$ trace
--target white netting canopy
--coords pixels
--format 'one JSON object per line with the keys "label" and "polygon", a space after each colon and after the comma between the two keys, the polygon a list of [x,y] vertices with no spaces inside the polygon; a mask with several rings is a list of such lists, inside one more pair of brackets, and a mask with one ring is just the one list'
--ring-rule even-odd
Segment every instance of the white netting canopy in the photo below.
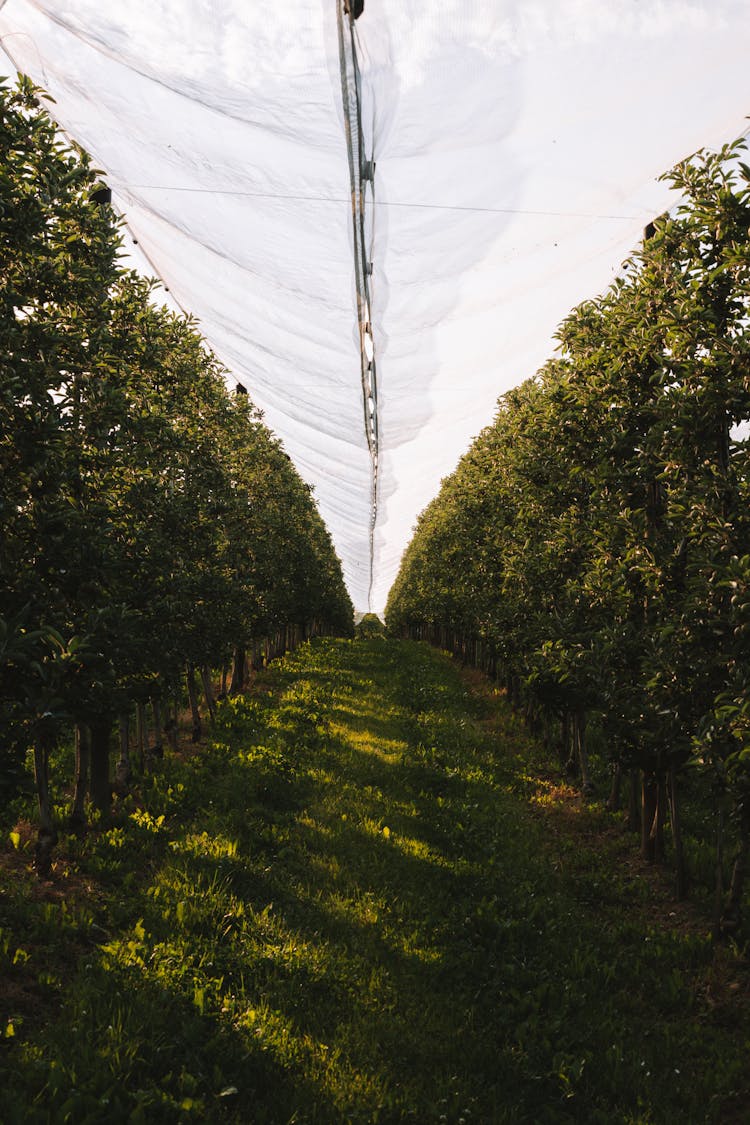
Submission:
{"label": "white netting canopy", "polygon": [[551,334],[572,305],[605,289],[649,221],[670,203],[661,173],[699,147],[715,147],[744,133],[750,108],[750,7],[745,0],[438,0],[430,4],[368,0],[355,23],[343,9],[345,0],[118,0],[0,0],[0,41],[8,57],[2,72],[24,71],[54,96],[53,116],[101,167],[148,272],[158,275],[180,306],[195,315],[210,346],[260,407],[314,493],[335,542],[356,608],[381,611],[417,515],[477,432],[491,420],[498,395],[534,372],[552,350]]}

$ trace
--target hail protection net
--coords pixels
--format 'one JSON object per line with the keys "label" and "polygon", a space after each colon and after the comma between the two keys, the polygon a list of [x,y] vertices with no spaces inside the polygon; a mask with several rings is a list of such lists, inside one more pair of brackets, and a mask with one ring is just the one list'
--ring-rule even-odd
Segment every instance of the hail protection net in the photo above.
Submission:
{"label": "hail protection net", "polygon": [[417,516],[477,432],[492,420],[497,395],[531,375],[551,352],[554,329],[572,305],[605,289],[649,221],[673,202],[658,175],[699,147],[715,147],[744,133],[750,108],[750,7],[742,0],[442,0],[429,5],[368,0],[356,21],[341,0],[297,0],[289,4],[242,0],[10,0],[0,1],[0,38],[8,77],[22,69],[56,99],[50,110],[65,132],[89,151],[105,175],[145,270],[161,278],[172,300],[196,317],[207,342],[264,413],[314,494],[336,545],[356,608],[381,610]]}

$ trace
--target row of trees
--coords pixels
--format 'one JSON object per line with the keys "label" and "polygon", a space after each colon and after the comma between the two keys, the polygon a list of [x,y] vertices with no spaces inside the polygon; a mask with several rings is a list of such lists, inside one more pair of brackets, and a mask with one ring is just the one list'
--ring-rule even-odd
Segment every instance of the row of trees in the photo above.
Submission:
{"label": "row of trees", "polygon": [[151,702],[157,729],[166,724],[164,704],[185,674],[197,722],[196,669],[202,671],[208,706],[213,706],[210,671],[233,663],[232,688],[239,690],[261,642],[268,655],[320,630],[351,631],[353,614],[338,559],[309,492],[245,394],[229,394],[222,369],[189,320],[155,303],[154,285],[121,267],[119,226],[110,207],[99,203],[101,184],[86,155],[63,142],[31,83],[22,78],[16,87],[0,89],[0,705],[0,763],[7,771],[33,746],[41,812],[38,864],[44,870],[55,835],[47,774],[50,751],[64,733],[75,728],[80,761],[73,812],[82,817],[87,783],[96,803],[105,807],[110,797],[109,746],[114,724],[122,718],[120,781],[129,769],[127,719],[134,704]]}
{"label": "row of trees", "polygon": [[689,767],[704,779],[706,802],[714,801],[718,831],[729,793],[741,843],[723,912],[724,929],[737,926],[750,839],[750,446],[747,424],[750,414],[750,169],[741,162],[741,141],[716,154],[700,153],[668,174],[683,202],[648,229],[642,246],[604,297],[576,307],[559,330],[559,352],[535,377],[502,397],[495,422],[482,433],[421,517],[385,610],[389,627],[451,648],[505,679],[511,699],[578,757],[587,787],[586,721],[595,714],[615,766],[616,786],[623,770],[640,771],[638,790],[645,856],[660,859],[668,810],[673,831],[680,893],[685,886],[678,799],[678,775]]}

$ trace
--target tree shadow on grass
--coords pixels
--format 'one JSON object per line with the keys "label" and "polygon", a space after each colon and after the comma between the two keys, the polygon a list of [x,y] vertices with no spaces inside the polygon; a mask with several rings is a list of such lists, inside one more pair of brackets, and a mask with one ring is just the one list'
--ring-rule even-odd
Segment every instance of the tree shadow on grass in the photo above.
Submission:
{"label": "tree shadow on grass", "polygon": [[[66,1120],[89,1121],[224,1121],[279,1125],[458,1121],[500,1123],[632,1120],[647,1096],[636,1062],[614,1055],[625,1003],[645,1003],[616,973],[638,975],[640,935],[599,934],[566,896],[534,834],[541,832],[503,790],[505,778],[488,742],[450,713],[459,695],[448,683],[445,714],[436,705],[444,696],[427,676],[411,685],[381,643],[386,659],[368,678],[361,649],[352,674],[339,667],[291,674],[282,703],[282,748],[273,743],[266,762],[254,754],[265,735],[253,728],[252,746],[224,752],[200,773],[200,801],[186,804],[184,825],[154,859],[153,880],[111,949],[86,954],[62,1019],[45,1032],[38,1053],[14,1050],[7,1104],[31,1106],[23,1122]],[[658,1063],[657,1035],[648,1065],[666,1083],[670,1063]],[[683,1097],[681,1121],[699,1120]],[[416,698],[428,709],[422,715],[408,710]]]}
{"label": "tree shadow on grass", "polygon": [[107,972],[100,963],[92,968],[76,995],[71,996],[59,1022],[45,1031],[33,1055],[16,1055],[4,1086],[3,1121],[8,1125],[48,1125],[66,1121],[127,1123],[224,1122],[251,1122],[267,1125],[293,1121],[297,1107],[321,1101],[315,1087],[300,1071],[283,1064],[252,1032],[238,1032],[219,1016],[200,1011],[194,999],[135,970]]}

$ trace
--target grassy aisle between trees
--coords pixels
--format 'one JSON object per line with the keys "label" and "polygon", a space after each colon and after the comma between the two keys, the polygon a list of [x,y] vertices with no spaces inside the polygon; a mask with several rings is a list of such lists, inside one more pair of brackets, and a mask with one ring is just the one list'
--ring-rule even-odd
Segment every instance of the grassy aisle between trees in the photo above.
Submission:
{"label": "grassy aisle between trees", "polygon": [[747,1121],[748,1008],[708,1002],[716,969],[709,941],[697,929],[644,928],[641,896],[650,892],[607,857],[588,859],[583,836],[573,845],[532,809],[527,737],[499,702],[473,696],[449,659],[420,645],[374,639],[363,641],[318,641],[283,662],[251,697],[226,703],[212,744],[164,767],[116,808],[111,826],[83,841],[63,840],[53,884],[35,886],[23,847],[3,856],[0,955],[3,982],[0,1069],[3,1122],[98,1122],[396,1123],[680,1123]]}

